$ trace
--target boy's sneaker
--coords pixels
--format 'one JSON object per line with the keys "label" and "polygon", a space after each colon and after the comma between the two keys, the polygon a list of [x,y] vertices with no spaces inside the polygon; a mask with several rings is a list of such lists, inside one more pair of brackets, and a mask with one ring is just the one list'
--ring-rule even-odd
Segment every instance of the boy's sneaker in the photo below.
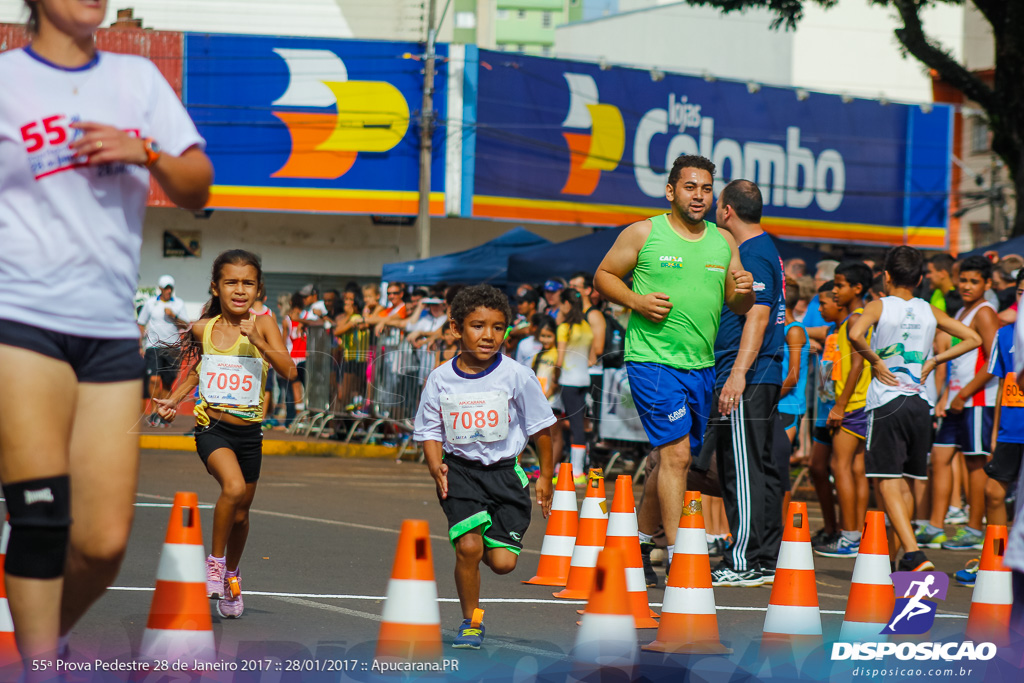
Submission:
{"label": "boy's sneaker", "polygon": [[457,634],[451,647],[459,649],[480,649],[485,634],[485,630],[482,620],[484,611],[476,608],[471,619],[464,619],[457,631]]}
{"label": "boy's sneaker", "polygon": [[647,543],[641,542],[640,547],[642,560],[642,564],[647,588],[657,588],[659,585],[659,580],[651,561],[651,552],[656,547],[653,542]]}
{"label": "boy's sneaker", "polygon": [[957,583],[964,586],[973,587],[975,584],[980,563],[980,558],[975,558],[965,563],[965,568],[955,572],[953,576]]}
{"label": "boy's sneaker", "polygon": [[230,575],[226,573],[223,585],[223,590],[224,598],[218,600],[217,606],[217,610],[220,616],[224,618],[238,618],[242,615],[244,607],[240,586],[240,579],[238,575]]}
{"label": "boy's sneaker", "polygon": [[823,527],[816,532],[811,538],[811,542],[812,548],[826,545],[834,541],[837,534],[836,532],[829,532]]}
{"label": "boy's sneaker", "polygon": [[915,534],[916,542],[921,548],[936,549],[941,548],[943,544],[947,542],[947,537],[944,531],[940,530],[936,532],[929,532],[926,526],[924,527]]}
{"label": "boy's sneaker", "polygon": [[969,520],[967,513],[963,508],[955,507],[948,510],[943,522],[948,525],[960,525],[967,524]]}
{"label": "boy's sneaker", "polygon": [[729,567],[723,562],[713,569],[711,573],[712,581],[712,586],[734,586],[753,587],[765,584],[763,573],[758,569],[752,569],[741,571],[737,571]]}
{"label": "boy's sneaker", "polygon": [[208,556],[206,560],[206,589],[208,598],[218,599],[221,597],[225,576],[225,563],[214,560],[212,556]]}
{"label": "boy's sneaker", "polygon": [[828,544],[813,548],[814,552],[819,555],[828,557],[847,558],[856,558],[859,552],[859,541],[855,542],[851,541],[839,534],[838,538]]}
{"label": "boy's sneaker", "polygon": [[961,527],[956,532],[953,538],[941,544],[941,549],[952,550],[981,550],[983,547],[984,536],[969,531],[967,527]]}
{"label": "boy's sneaker", "polygon": [[913,572],[924,571],[933,571],[935,568],[934,564],[927,558],[921,550],[913,552],[906,553],[899,561],[897,565],[897,571],[909,571]]}

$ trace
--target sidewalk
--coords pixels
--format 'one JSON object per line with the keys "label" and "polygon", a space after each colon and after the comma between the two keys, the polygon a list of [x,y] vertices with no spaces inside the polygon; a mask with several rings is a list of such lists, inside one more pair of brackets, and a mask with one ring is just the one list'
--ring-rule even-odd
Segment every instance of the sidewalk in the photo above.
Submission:
{"label": "sidewalk", "polygon": [[[322,438],[306,437],[272,429],[264,431],[263,452],[264,456],[306,456],[364,458],[395,458],[399,450],[398,446],[351,444]],[[149,425],[144,419],[140,419],[137,427],[141,449],[154,450],[195,451],[195,442],[192,436],[185,436],[195,427],[195,417],[189,414],[179,414],[173,424],[165,428],[156,428]]]}

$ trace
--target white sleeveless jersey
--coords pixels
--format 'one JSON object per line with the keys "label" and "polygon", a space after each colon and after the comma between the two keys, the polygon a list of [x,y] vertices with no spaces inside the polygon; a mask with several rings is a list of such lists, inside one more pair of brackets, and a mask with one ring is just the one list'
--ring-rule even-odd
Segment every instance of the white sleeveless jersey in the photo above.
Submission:
{"label": "white sleeveless jersey", "polygon": [[90,64],[78,69],[66,69],[50,63],[27,48],[0,53],[0,320],[11,320],[57,332],[95,338],[138,338],[134,306],[144,216],[151,174],[142,166],[121,163],[89,166],[68,147],[82,133],[72,123],[92,122],[114,126],[134,136],[152,138],[173,157],[204,143],[177,96],[152,62],[139,56],[100,52]]}
{"label": "white sleeveless jersey", "polygon": [[905,300],[899,297],[890,296],[881,299],[883,309],[870,342],[871,349],[876,352],[899,381],[898,386],[888,386],[873,378],[868,387],[866,409],[870,410],[884,405],[898,396],[919,395],[934,406],[934,395],[921,384],[922,365],[932,355],[936,324],[936,320],[929,303],[919,298]]}
{"label": "white sleeveless jersey", "polygon": [[[978,373],[987,371],[988,357],[982,345],[977,348],[949,362],[949,391],[947,401],[947,408],[951,403],[957,393],[965,386],[973,380]],[[979,391],[964,403],[965,407],[974,407],[995,406],[997,402],[998,384],[998,378],[993,378]],[[962,308],[955,317],[965,325],[970,327],[976,314],[983,308],[988,308],[996,312],[995,307],[987,301],[983,301],[965,314]]]}

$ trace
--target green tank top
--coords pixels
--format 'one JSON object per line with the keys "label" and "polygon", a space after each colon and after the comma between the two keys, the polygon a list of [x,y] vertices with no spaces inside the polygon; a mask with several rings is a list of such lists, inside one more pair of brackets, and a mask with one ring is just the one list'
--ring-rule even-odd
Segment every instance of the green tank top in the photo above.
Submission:
{"label": "green tank top", "polygon": [[662,323],[654,323],[637,313],[631,314],[627,330],[625,352],[625,361],[656,363],[687,370],[711,367],[715,365],[714,346],[724,300],[726,275],[731,258],[731,249],[715,224],[705,221],[705,232],[700,239],[693,241],[683,239],[669,224],[667,213],[650,218],[653,228],[638,255],[637,264],[633,272],[633,291],[641,295],[656,292],[666,293],[674,307]]}

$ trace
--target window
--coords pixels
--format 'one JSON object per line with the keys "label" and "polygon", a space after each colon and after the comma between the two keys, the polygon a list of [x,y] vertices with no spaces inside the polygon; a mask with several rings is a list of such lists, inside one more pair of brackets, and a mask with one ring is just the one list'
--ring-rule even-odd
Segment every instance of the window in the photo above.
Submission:
{"label": "window", "polygon": [[476,29],[476,16],[474,12],[470,11],[461,11],[455,13],[455,29]]}
{"label": "window", "polygon": [[517,18],[520,19],[526,19],[527,17],[527,11],[525,10],[518,10],[517,13]]}
{"label": "window", "polygon": [[518,44],[517,45],[516,50],[519,52],[524,52],[525,50],[525,44],[520,43]]}
{"label": "window", "polygon": [[497,45],[498,50],[502,52],[504,52],[508,50],[508,45],[504,43],[501,43]]}
{"label": "window", "polygon": [[989,129],[984,119],[979,116],[975,116],[970,119],[971,123],[970,132],[970,149],[971,153],[975,154],[987,152],[990,148],[989,137]]}
{"label": "window", "polygon": [[509,10],[505,9],[499,9],[496,13],[496,20],[507,20],[510,15]]}
{"label": "window", "polygon": [[542,12],[542,28],[548,29],[552,27],[552,12],[548,11]]}
{"label": "window", "polygon": [[551,56],[552,53],[551,46],[548,45],[544,45],[541,51],[543,56],[547,57]]}

